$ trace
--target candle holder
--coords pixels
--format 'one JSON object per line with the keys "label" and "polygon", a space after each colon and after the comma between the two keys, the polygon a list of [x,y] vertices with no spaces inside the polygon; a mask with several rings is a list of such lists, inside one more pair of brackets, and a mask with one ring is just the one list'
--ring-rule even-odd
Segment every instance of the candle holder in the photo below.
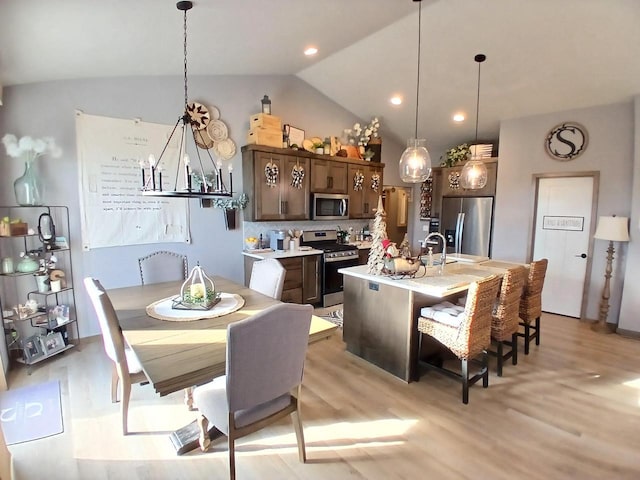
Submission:
{"label": "candle holder", "polygon": [[181,287],[180,296],[172,301],[172,308],[180,310],[209,310],[219,302],[221,294],[216,291],[214,282],[208,277],[202,268],[198,263],[193,269]]}

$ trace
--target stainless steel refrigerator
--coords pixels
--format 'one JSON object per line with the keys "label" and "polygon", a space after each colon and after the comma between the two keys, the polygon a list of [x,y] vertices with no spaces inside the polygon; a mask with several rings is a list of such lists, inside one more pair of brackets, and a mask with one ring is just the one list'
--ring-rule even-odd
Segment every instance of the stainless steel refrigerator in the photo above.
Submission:
{"label": "stainless steel refrigerator", "polygon": [[488,197],[443,197],[442,202],[441,231],[447,240],[447,253],[458,253],[490,257],[493,207],[494,197]]}

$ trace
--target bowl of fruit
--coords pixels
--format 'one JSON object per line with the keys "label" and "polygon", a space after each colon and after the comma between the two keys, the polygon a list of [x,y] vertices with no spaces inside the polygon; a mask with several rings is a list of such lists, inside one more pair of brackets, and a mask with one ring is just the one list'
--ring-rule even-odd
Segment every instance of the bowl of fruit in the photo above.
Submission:
{"label": "bowl of fruit", "polygon": [[247,250],[254,250],[258,248],[258,239],[254,237],[249,237],[245,239],[245,243]]}

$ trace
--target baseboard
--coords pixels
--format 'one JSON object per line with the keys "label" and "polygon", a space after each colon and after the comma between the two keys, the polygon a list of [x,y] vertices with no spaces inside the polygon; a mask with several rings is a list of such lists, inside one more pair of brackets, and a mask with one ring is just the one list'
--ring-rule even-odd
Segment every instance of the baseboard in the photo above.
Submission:
{"label": "baseboard", "polygon": [[640,332],[628,330],[617,328],[616,333],[622,336],[630,338],[640,339]]}

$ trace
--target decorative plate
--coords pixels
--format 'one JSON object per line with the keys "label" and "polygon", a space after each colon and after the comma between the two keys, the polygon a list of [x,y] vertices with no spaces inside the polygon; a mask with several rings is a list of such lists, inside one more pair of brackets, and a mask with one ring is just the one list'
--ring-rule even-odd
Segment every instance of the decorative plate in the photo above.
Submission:
{"label": "decorative plate", "polygon": [[203,105],[196,102],[192,102],[187,105],[186,110],[190,117],[191,124],[198,130],[205,128],[208,124],[210,120],[210,115],[208,109]]}
{"label": "decorative plate", "polygon": [[211,120],[218,120],[220,117],[220,112],[218,108],[214,106],[211,105],[207,108],[209,109],[210,117]]}
{"label": "decorative plate", "polygon": [[209,137],[215,141],[215,142],[219,142],[228,138],[228,130],[227,126],[223,121],[219,120],[211,120],[208,126],[207,130]]}
{"label": "decorative plate", "polygon": [[222,159],[228,160],[232,158],[236,153],[236,146],[232,139],[228,138],[220,141],[216,141],[213,148]]}
{"label": "decorative plate", "polygon": [[214,141],[209,135],[207,129],[202,129],[194,131],[194,139],[197,146],[203,149],[211,149],[214,145]]}
{"label": "decorative plate", "polygon": [[302,145],[303,149],[309,152],[314,153],[315,153],[315,151],[313,147],[313,141],[310,139],[304,139],[302,143]]}
{"label": "decorative plate", "polygon": [[312,143],[316,144],[321,143],[319,144],[324,144],[324,140],[319,137],[313,137],[310,139]]}

